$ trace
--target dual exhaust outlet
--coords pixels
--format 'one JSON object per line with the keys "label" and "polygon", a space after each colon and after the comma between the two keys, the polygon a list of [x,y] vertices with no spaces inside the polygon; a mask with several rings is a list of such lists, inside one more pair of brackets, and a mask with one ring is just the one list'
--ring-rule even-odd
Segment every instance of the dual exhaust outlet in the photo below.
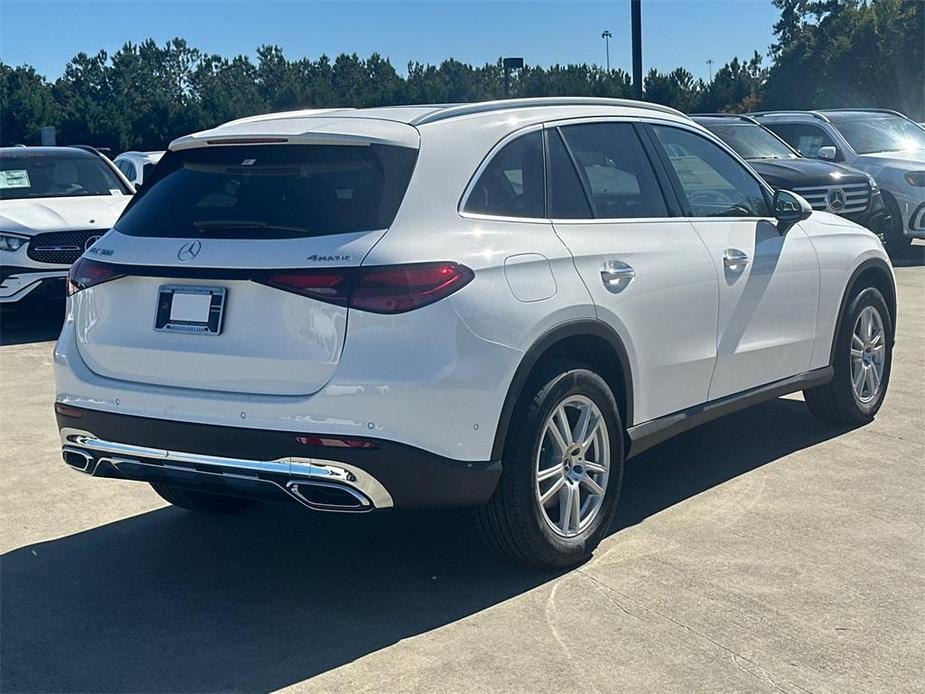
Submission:
{"label": "dual exhaust outlet", "polygon": [[185,481],[195,486],[226,483],[257,496],[277,496],[270,487],[280,490],[290,499],[315,511],[360,512],[392,507],[393,503],[388,491],[373,477],[361,469],[338,461],[292,458],[269,461],[248,460],[170,451],[101,440],[86,432],[62,430],[62,454],[65,463],[74,470],[93,476],[114,477],[144,481],[163,481],[175,476],[179,484]]}

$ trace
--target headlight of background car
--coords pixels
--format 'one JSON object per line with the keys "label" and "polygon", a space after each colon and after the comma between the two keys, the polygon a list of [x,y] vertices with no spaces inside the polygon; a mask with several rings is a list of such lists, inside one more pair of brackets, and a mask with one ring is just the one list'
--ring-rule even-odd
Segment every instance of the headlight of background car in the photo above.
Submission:
{"label": "headlight of background car", "polygon": [[0,250],[15,251],[27,242],[27,238],[0,233]]}
{"label": "headlight of background car", "polygon": [[908,183],[913,186],[920,187],[925,187],[925,171],[916,171],[914,172],[908,172],[905,174],[905,178]]}
{"label": "headlight of background car", "polygon": [[868,174],[869,183],[870,187],[871,193],[879,192],[879,187],[876,181],[873,177]]}

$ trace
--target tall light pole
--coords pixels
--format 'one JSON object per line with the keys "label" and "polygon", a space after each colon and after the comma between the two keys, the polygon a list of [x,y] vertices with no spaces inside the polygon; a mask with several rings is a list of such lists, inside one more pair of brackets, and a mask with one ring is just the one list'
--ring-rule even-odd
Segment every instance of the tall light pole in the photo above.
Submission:
{"label": "tall light pole", "polygon": [[643,95],[642,86],[642,57],[641,34],[641,0],[630,0],[631,6],[632,59],[633,77],[633,85],[634,95],[637,100],[641,100]]}
{"label": "tall light pole", "polygon": [[709,74],[709,81],[712,82],[712,65],[714,64],[714,60],[709,58],[706,62],[708,66]]}
{"label": "tall light pole", "polygon": [[610,30],[606,30],[601,34],[601,38],[605,40],[606,62],[606,68],[609,73],[610,71],[609,43],[609,41],[613,36]]}

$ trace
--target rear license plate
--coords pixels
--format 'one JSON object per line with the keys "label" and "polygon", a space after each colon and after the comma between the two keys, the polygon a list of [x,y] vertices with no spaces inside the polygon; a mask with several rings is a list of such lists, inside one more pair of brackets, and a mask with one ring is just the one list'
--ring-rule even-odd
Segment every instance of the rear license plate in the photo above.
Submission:
{"label": "rear license plate", "polygon": [[154,329],[157,331],[212,335],[216,335],[221,333],[226,289],[221,287],[203,287],[183,285],[162,285],[159,289]]}

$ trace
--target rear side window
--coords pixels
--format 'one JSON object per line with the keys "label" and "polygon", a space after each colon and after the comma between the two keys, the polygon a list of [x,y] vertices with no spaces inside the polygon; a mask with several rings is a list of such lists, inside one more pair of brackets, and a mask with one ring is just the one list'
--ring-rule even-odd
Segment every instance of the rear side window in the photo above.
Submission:
{"label": "rear side window", "polygon": [[668,211],[653,169],[631,123],[590,123],[562,127],[561,132],[579,168],[579,172],[594,209],[594,216],[603,219],[668,217]]}
{"label": "rear side window", "polygon": [[593,216],[586,194],[570,155],[563,142],[558,129],[550,129],[548,133],[548,156],[547,167],[549,217],[556,219],[585,219]]}
{"label": "rear side window", "polygon": [[817,158],[819,149],[824,146],[836,146],[831,137],[820,127],[810,124],[795,123],[791,124],[777,123],[767,123],[766,126],[806,157]]}
{"label": "rear side window", "polygon": [[273,238],[311,237],[388,228],[392,222],[408,186],[418,151],[408,148],[380,145],[362,146],[314,145],[265,145],[261,146],[220,146],[168,152],[115,226],[121,232],[132,236],[164,237]]}
{"label": "rear side window", "polygon": [[481,174],[470,192],[464,208],[465,212],[498,216],[522,218],[545,218],[545,186],[542,131],[534,131],[518,138],[505,145],[491,160]]}
{"label": "rear side window", "polygon": [[691,214],[696,217],[771,217],[770,209],[764,188],[757,181],[741,164],[718,145],[699,135],[682,129],[664,126],[652,126],[654,131],[677,178]]}

